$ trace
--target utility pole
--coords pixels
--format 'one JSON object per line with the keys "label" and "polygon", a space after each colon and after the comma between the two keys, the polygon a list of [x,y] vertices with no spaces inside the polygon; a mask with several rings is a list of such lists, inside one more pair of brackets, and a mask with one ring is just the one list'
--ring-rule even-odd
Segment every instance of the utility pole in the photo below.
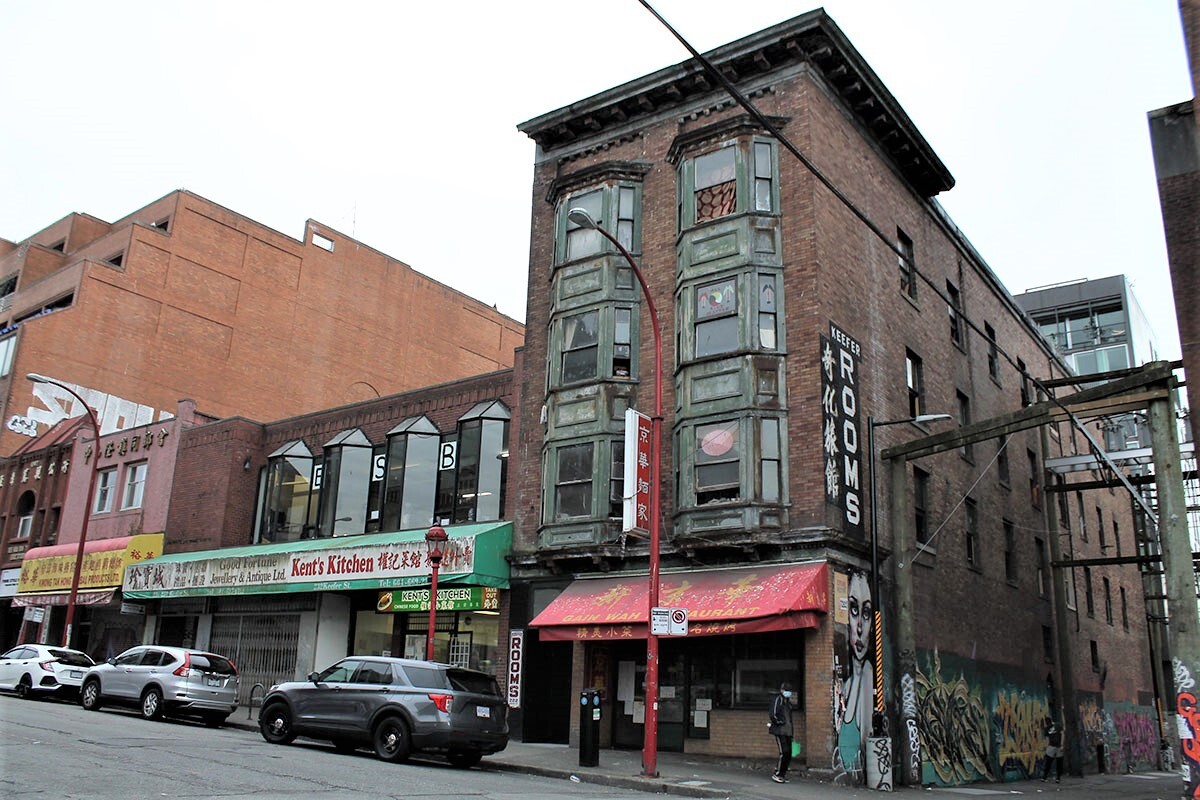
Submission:
{"label": "utility pole", "polygon": [[921,786],[921,758],[916,695],[916,652],[914,610],[914,586],[913,563],[916,552],[914,537],[914,526],[909,498],[907,460],[901,456],[887,460],[891,487],[891,523],[893,535],[893,583],[895,591],[897,671],[899,695],[899,728],[894,738],[898,745],[895,749],[899,754],[900,772],[904,783],[910,786]]}
{"label": "utility pole", "polygon": [[1182,476],[1173,400],[1174,380],[1169,378],[1166,395],[1149,400],[1148,409],[1158,502],[1158,532],[1161,544],[1168,605],[1168,629],[1173,660],[1174,686],[1174,707],[1168,710],[1181,718],[1177,728],[1181,737],[1179,753],[1186,796],[1193,796],[1200,783],[1200,724],[1200,706],[1196,682],[1200,674],[1200,623],[1191,544],[1187,522],[1187,506]]}

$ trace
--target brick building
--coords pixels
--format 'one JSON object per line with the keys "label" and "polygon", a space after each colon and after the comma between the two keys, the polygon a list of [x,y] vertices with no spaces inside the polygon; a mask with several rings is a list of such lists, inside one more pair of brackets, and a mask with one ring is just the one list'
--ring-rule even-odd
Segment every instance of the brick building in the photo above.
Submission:
{"label": "brick building", "polygon": [[[622,531],[624,411],[653,408],[655,347],[646,303],[625,259],[601,236],[567,216],[582,207],[635,255],[661,319],[665,391],[661,605],[689,608],[689,636],[661,639],[658,746],[693,753],[771,756],[776,745],[764,731],[766,702],[783,679],[800,691],[796,727],[806,765],[849,783],[892,781],[890,757],[868,760],[875,650],[871,611],[877,599],[884,615],[883,691],[893,731],[902,712],[919,738],[910,763],[897,763],[896,782],[953,783],[1026,777],[1041,765],[1043,717],[1060,711],[1082,731],[1107,716],[1127,729],[1125,765],[1145,767],[1158,752],[1139,578],[1135,567],[1105,568],[1105,617],[1097,618],[1099,584],[1058,647],[1054,601],[1076,608],[1075,596],[1051,576],[1051,552],[1070,531],[1047,500],[1044,461],[1084,446],[1067,427],[1027,430],[914,461],[905,471],[903,502],[895,502],[882,464],[878,500],[881,592],[871,594],[871,433],[878,452],[946,429],[945,422],[909,422],[914,417],[946,413],[960,426],[1018,411],[1039,399],[1030,378],[1063,378],[1064,365],[936,199],[954,179],[880,80],[824,11],[815,11],[719,48],[707,55],[856,207],[856,215],[693,60],[672,66],[521,124],[536,144],[526,341],[513,464],[518,465],[512,627],[526,629],[525,682],[540,688],[518,719],[526,741],[573,738],[577,691],[588,685],[604,690],[602,743],[641,748],[645,702],[647,541]],[[1135,548],[1128,499],[1105,493],[1097,502],[1128,553]],[[1102,769],[1091,734],[1073,744],[1075,763]],[[915,653],[896,653],[899,613],[914,624]],[[900,609],[894,592],[911,571],[912,610]],[[894,555],[899,529],[913,528],[917,547]],[[916,667],[899,679],[895,659],[906,654]],[[1076,692],[1060,695],[1065,671]],[[897,526],[891,509],[911,509]]]}
{"label": "brick building", "polygon": [[7,422],[0,434],[0,454],[14,451],[28,435],[43,433],[62,417],[82,414],[68,394],[50,385],[34,387],[21,376],[36,371],[74,387],[99,412],[103,433],[155,421],[174,412],[176,400],[188,396],[209,414],[273,419],[512,366],[512,350],[522,342],[523,326],[490,307],[419,273],[407,265],[310,219],[299,241],[189,192],[178,190],[111,224],[84,214],[72,214],[18,243],[0,241],[0,415]]}
{"label": "brick building", "polygon": [[[35,641],[61,643],[68,600],[85,516],[89,527],[83,553],[72,644],[97,658],[107,658],[140,641],[143,620],[121,612],[119,589],[125,564],[162,555],[180,439],[188,429],[214,420],[196,410],[194,401],[181,400],[170,418],[102,435],[97,445],[87,416],[62,419],[37,439],[28,439],[16,452],[0,461],[0,530],[6,530],[3,569],[17,577],[10,601],[1,605],[0,642]],[[42,622],[22,627],[26,609],[43,609]],[[94,470],[96,485],[91,509],[86,504]]]}
{"label": "brick building", "polygon": [[233,658],[242,675],[243,704],[254,685],[297,679],[348,654],[425,656],[430,575],[423,536],[433,523],[444,525],[451,539],[439,580],[439,596],[453,608],[439,612],[434,654],[440,660],[500,672],[507,628],[511,487],[508,477],[508,446],[517,436],[510,409],[516,407],[511,369],[264,423],[236,416],[189,428],[180,435],[163,555],[131,565],[124,571],[123,599],[145,605],[147,642],[211,648]]}

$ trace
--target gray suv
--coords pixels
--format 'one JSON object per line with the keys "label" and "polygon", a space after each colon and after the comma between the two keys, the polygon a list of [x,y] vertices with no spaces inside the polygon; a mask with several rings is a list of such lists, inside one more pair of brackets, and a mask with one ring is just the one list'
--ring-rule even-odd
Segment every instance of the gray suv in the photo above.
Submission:
{"label": "gray suv", "polygon": [[369,744],[381,760],[403,763],[412,751],[444,753],[452,765],[465,769],[478,763],[482,756],[503,750],[508,742],[507,708],[494,677],[486,673],[433,662],[371,656],[345,658],[319,673],[311,673],[306,680],[273,685],[265,696],[259,719],[260,732],[267,743],[286,744],[299,737],[330,740],[339,751],[348,752]]}
{"label": "gray suv", "polygon": [[239,678],[236,668],[229,659],[213,653],[176,647],[150,645],[136,647],[93,667],[84,675],[80,692],[80,703],[86,710],[98,710],[104,703],[138,707],[144,718],[152,720],[167,716],[196,716],[212,727],[219,727],[237,708]]}

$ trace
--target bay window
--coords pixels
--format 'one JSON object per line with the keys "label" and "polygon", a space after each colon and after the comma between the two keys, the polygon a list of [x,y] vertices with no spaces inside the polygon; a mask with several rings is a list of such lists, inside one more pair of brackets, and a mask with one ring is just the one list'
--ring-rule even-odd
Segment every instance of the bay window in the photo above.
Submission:
{"label": "bay window", "polygon": [[594,443],[590,442],[559,447],[556,453],[553,520],[558,521],[592,516],[592,488]]}
{"label": "bay window", "polygon": [[315,478],[314,460],[311,452],[302,440],[294,440],[285,444],[269,455],[260,532],[261,540],[272,542],[295,541],[309,536],[310,512],[315,496]]}
{"label": "bay window", "polygon": [[734,277],[697,287],[695,295],[695,356],[700,357],[730,352],[739,348],[739,324],[737,294],[737,282]]}
{"label": "bay window", "polygon": [[510,412],[500,400],[478,403],[459,420],[454,522],[492,521],[501,519],[504,515],[508,457],[508,439]]}
{"label": "bay window", "polygon": [[433,523],[437,482],[440,435],[435,425],[425,416],[406,418],[388,432],[387,460],[381,517],[381,531],[403,530],[425,527]]}
{"label": "bay window", "polygon": [[784,486],[783,420],[775,416],[759,417],[743,416],[715,421],[698,423],[682,432],[683,459],[694,464],[689,473],[694,503],[696,507],[737,501],[772,504],[783,502]]}
{"label": "bay window", "polygon": [[367,497],[371,481],[373,446],[360,429],[342,431],[325,445],[325,465],[320,493],[319,533],[323,536],[339,536],[364,533],[366,525]]}

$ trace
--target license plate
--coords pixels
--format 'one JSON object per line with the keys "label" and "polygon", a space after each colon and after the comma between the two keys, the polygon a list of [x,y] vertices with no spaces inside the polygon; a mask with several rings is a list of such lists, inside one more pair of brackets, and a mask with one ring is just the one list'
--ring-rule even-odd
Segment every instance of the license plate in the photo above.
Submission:
{"label": "license plate", "polygon": [[82,678],[84,672],[77,670],[71,670],[68,672],[68,676],[75,679]]}
{"label": "license plate", "polygon": [[219,678],[213,677],[206,677],[205,680],[206,685],[214,687],[221,687],[223,684],[223,680]]}
{"label": "license plate", "polygon": [[482,718],[490,718],[490,708],[486,706],[477,706],[477,717]]}

